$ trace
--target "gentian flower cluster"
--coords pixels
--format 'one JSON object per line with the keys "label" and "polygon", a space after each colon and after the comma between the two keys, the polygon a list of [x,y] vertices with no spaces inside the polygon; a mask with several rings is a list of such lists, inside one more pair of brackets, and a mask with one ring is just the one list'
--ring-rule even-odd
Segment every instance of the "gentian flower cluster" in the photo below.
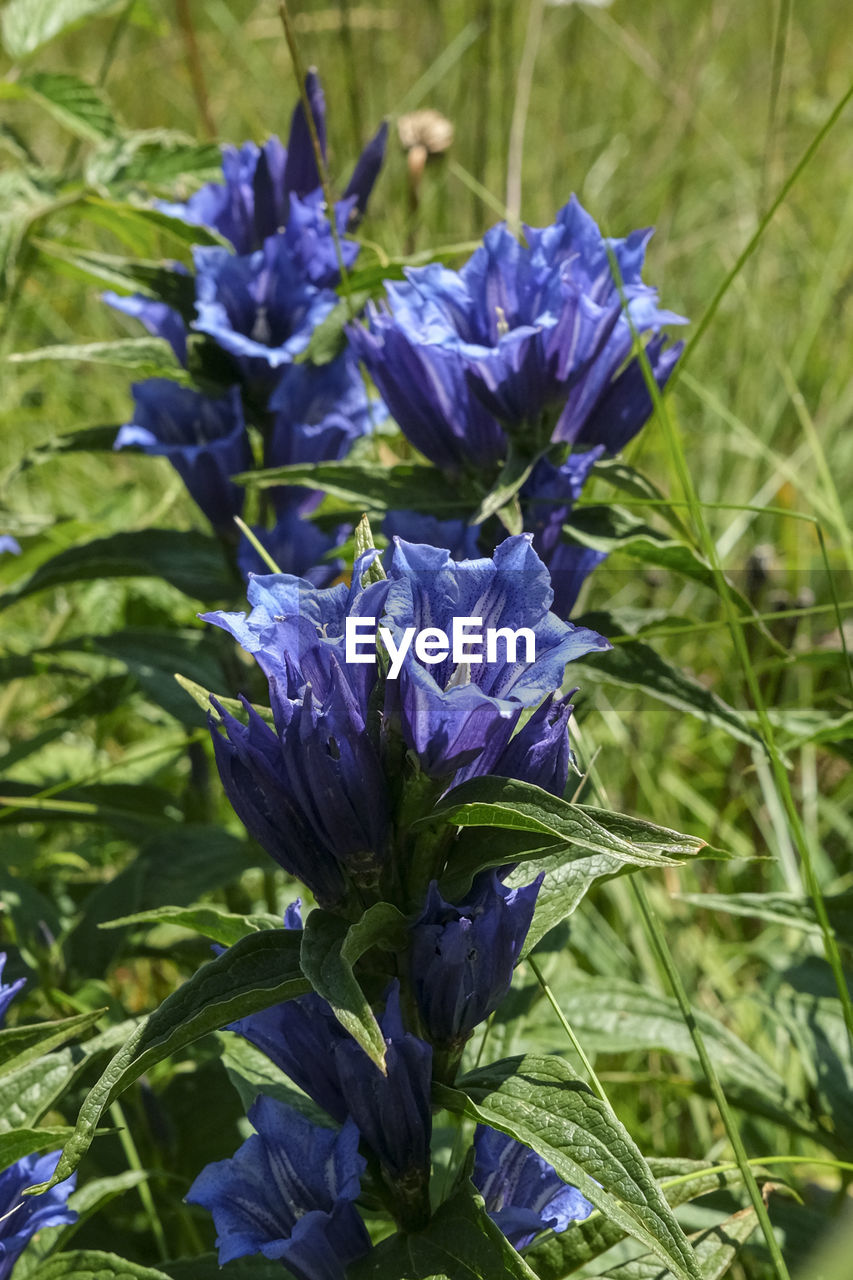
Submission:
{"label": "gentian flower cluster", "polygon": [[[297,365],[317,327],[337,305],[341,266],[351,268],[360,248],[347,234],[360,220],[383,161],[386,133],[384,124],[362,153],[341,199],[332,211],[339,242],[333,236],[305,114],[301,102],[295,109],[287,148],[275,136],[263,144],[223,149],[223,182],[208,184],[182,204],[160,204],[161,211],[215,231],[232,245],[207,245],[194,248],[194,270],[187,286],[195,300],[184,314],[165,301],[137,296],[103,295],[113,307],[140,320],[151,333],[168,341],[181,365],[203,373],[204,391],[159,378],[133,385],[134,418],[120,430],[114,447],[134,446],[169,459],[218,535],[236,550],[236,562],[245,575],[262,564],[249,540],[238,541],[233,519],[244,514],[244,491],[230,479],[259,463],[268,468],[290,463],[340,459],[371,428],[373,408],[355,359],[348,350],[327,365]],[[345,524],[323,534],[305,518],[322,495],[307,489],[279,489],[254,534],[279,565],[321,581],[331,580],[341,565],[324,560],[350,532]],[[305,83],[317,134],[325,157],[325,104],[318,77],[311,71]],[[210,381],[221,385],[221,395],[210,394]],[[259,429],[255,444],[246,425]]]}
{"label": "gentian flower cluster", "polygon": [[[562,795],[571,759],[568,732],[571,704],[558,694],[567,662],[608,645],[597,633],[560,620],[553,612],[549,576],[526,534],[504,540],[492,557],[455,562],[446,550],[396,540],[382,564],[373,550],[358,556],[351,584],[323,589],[290,575],[251,576],[248,589],[251,612],[206,614],[254,657],[269,683],[269,713],[243,701],[245,717],[234,716],[214,699],[211,726],[219,772],[231,803],[249,831],[284,869],[305,883],[323,909],[355,921],[371,903],[393,902],[404,911],[406,942],[396,939],[396,953],[373,951],[368,988],[386,1050],[383,1072],[315,992],[243,1018],[231,1027],[259,1048],[327,1115],[327,1127],[261,1097],[249,1113],[256,1132],[232,1158],[206,1168],[188,1196],[212,1210],[222,1262],[252,1251],[282,1259],[300,1280],[343,1280],[347,1264],[370,1246],[354,1206],[361,1184],[408,1230],[429,1218],[431,1081],[453,1081],[468,1039],[505,997],[533,917],[542,878],[510,890],[496,871],[480,872],[462,898],[450,902],[438,887],[456,836],[451,829],[418,834],[437,797],[459,782],[489,773],[531,782]],[[523,1216],[525,1244],[541,1229],[568,1221],[569,1208],[554,1209],[561,1187],[581,1218],[589,1206],[551,1171],[543,1194],[541,1168],[486,1150],[474,1166],[495,1219],[513,1240],[517,1223],[496,1212],[511,1204]],[[468,631],[460,653],[440,646],[459,618],[495,638],[477,655]],[[284,917],[287,929],[303,927],[296,903]],[[499,1184],[495,1169],[506,1165],[506,1181]]]}
{"label": "gentian flower cluster", "polygon": [[[0,1280],[8,1280],[12,1276],[16,1262],[33,1236],[43,1228],[68,1224],[76,1221],[77,1214],[67,1206],[68,1198],[75,1188],[76,1174],[37,1198],[22,1195],[27,1188],[51,1178],[60,1156],[59,1150],[43,1155],[26,1155],[0,1172]],[[2,1027],[9,1005],[25,984],[25,978],[7,985],[1,980],[7,954],[0,952],[0,1027]]]}
{"label": "gentian flower cluster", "polygon": [[[681,344],[669,346],[660,329],[684,319],[659,307],[655,290],[641,281],[641,269],[651,231],[638,231],[623,239],[607,239],[573,196],[548,228],[524,227],[524,245],[503,225],[494,227],[459,273],[437,264],[406,270],[406,283],[386,282],[387,301],[369,308],[367,328],[352,326],[351,339],[403,433],[427,459],[447,473],[477,483],[484,471],[496,481],[502,464],[513,463],[523,525],[534,533],[536,549],[552,570],[557,612],[565,617],[596,557],[561,542],[561,529],[596,459],[620,451],[649,418],[653,406],[638,356],[630,357],[635,335],[652,334],[644,353],[658,386],[664,386],[680,354]],[[433,515],[418,523],[411,512],[404,515],[407,537],[436,537]],[[441,544],[458,549],[467,535],[465,521],[440,530]],[[397,514],[390,528],[402,532]]]}

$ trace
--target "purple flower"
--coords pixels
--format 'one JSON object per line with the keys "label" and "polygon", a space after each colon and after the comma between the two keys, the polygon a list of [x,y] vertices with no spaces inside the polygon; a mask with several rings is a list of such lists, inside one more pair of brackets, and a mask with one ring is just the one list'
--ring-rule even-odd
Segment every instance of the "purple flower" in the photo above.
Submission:
{"label": "purple flower", "polygon": [[0,535],[0,554],[9,553],[17,555],[21,554],[21,549],[20,545],[15,538],[10,535]]}
{"label": "purple flower", "polygon": [[[353,340],[403,431],[425,455],[441,467],[482,466],[506,456],[508,433],[526,432],[520,439],[529,453],[551,442],[603,444],[612,451],[623,446],[652,410],[636,359],[619,373],[632,347],[631,325],[640,334],[683,322],[680,317],[658,308],[656,291],[643,283],[640,275],[649,232],[636,232],[624,240],[607,240],[573,197],[549,228],[525,228],[527,246],[522,246],[503,225],[493,228],[459,274],[437,264],[407,271],[407,284],[387,283],[388,304],[369,310],[369,330],[353,330]],[[661,384],[670,372],[679,351],[665,352],[658,338],[649,346],[649,357]],[[610,252],[618,263],[625,300],[624,304],[611,270]],[[537,425],[546,416],[544,433]]]}
{"label": "purple flower", "polygon": [[[342,571],[343,561],[339,559],[325,559],[327,553],[342,543],[348,535],[351,526],[340,526],[331,534],[324,533],[318,526],[300,515],[298,510],[285,509],[271,530],[253,525],[252,531],[282,572],[291,573],[321,587],[329,585]],[[238,566],[243,577],[248,580],[251,575],[267,574],[270,567],[244,535],[238,545],[237,558]]]}
{"label": "purple flower", "polygon": [[522,1251],[545,1229],[563,1232],[572,1222],[586,1219],[594,1208],[577,1189],[565,1183],[550,1164],[537,1154],[508,1136],[484,1126],[478,1126],[474,1142],[475,1158],[473,1182],[483,1195],[487,1212],[515,1248]]}
{"label": "purple flower", "polygon": [[26,978],[21,978],[10,984],[3,983],[2,976],[7,957],[5,952],[0,952],[0,1027],[2,1027],[5,1015],[11,1003],[26,983]]}
{"label": "purple flower", "polygon": [[348,1265],[370,1249],[370,1239],[353,1203],[359,1194],[365,1161],[358,1153],[358,1130],[350,1121],[339,1132],[319,1127],[285,1105],[262,1094],[249,1110],[249,1119],[257,1131],[244,1142],[232,1158],[209,1165],[197,1177],[185,1199],[209,1209],[215,1220],[220,1266],[235,1258],[257,1253],[280,1262],[299,1280],[344,1280]]}
{"label": "purple flower", "polygon": [[393,1185],[401,1184],[403,1199],[417,1202],[423,1193],[429,1171],[431,1123],[430,1098],[432,1047],[404,1029],[399,1006],[399,985],[395,980],[387,992],[385,1011],[378,1020],[386,1043],[386,1071],[382,1072],[341,1025],[324,999],[312,993],[237,1021],[230,1028],[252,1042],[340,1124],[350,1116]]}
{"label": "purple flower", "polygon": [[386,1043],[386,1072],[382,1072],[350,1036],[335,1043],[334,1056],[343,1095],[349,1112],[392,1184],[402,1184],[414,1200],[419,1198],[429,1173],[432,1120],[430,1101],[433,1050],[426,1043],[405,1030],[400,1012],[399,985],[395,980],[388,993],[385,1011],[378,1021]]}
{"label": "purple flower", "polygon": [[[238,148],[223,147],[223,183],[209,183],[183,203],[160,203],[161,210],[186,222],[211,227],[230,240],[238,254],[248,254],[262,246],[265,239],[286,227],[291,213],[291,195],[302,200],[322,186],[301,100],[294,109],[287,149],[273,136],[261,148],[249,141]],[[363,215],[384,158],[387,127],[384,123],[360,156],[344,193],[345,214],[351,225]],[[323,157],[326,153],[325,101],[319,79],[312,70],[306,77],[306,89]]]}
{"label": "purple flower", "polygon": [[[386,579],[361,586],[364,561],[357,565],[351,588],[341,585],[324,590],[285,574],[250,578],[251,614],[210,613],[205,619],[229,631],[258,662],[268,679],[274,730],[247,706],[248,726],[221,710],[213,726],[218,766],[229,798],[249,830],[282,865],[305,881],[328,907],[340,902],[346,880],[374,886],[389,856],[392,826],[391,799],[399,785],[400,739],[425,773],[445,783],[514,766],[554,788],[568,765],[567,711],[552,703],[512,741],[524,708],[536,706],[560,687],[567,662],[608,645],[600,635],[561,621],[549,611],[552,595],[547,572],[531,547],[530,534],[507,539],[490,559],[454,562],[446,551],[395,541]],[[441,630],[449,638],[459,619],[472,620],[495,640],[495,652],[476,655],[463,643],[456,657],[451,643],[421,649],[412,637]],[[386,679],[373,653],[348,653],[352,625],[366,628],[366,643],[379,626],[397,654]],[[552,754],[551,765],[536,748],[538,733]]]}
{"label": "purple flower", "polygon": [[231,529],[234,516],[242,511],[244,491],[229,478],[252,467],[252,456],[244,421],[239,390],[235,387],[218,400],[164,379],[151,379],[131,386],[134,397],[134,420],[120,429],[113,448],[120,449],[135,444],[147,453],[167,457],[181,476],[192,497],[216,529]]}
{"label": "purple flower", "polygon": [[101,299],[114,309],[139,320],[153,336],[164,338],[171,346],[177,359],[184,367],[187,363],[187,328],[183,318],[178,311],[166,303],[143,295],[122,296],[112,291],[106,291],[101,294]]}
{"label": "purple flower", "polygon": [[494,1011],[510,988],[514,968],[531,923],[542,875],[526,888],[510,889],[502,884],[494,871],[479,875],[463,903],[451,904],[443,899],[434,880],[431,884],[424,911],[412,929],[410,957],[411,978],[420,1014],[430,1039],[441,1048],[459,1049],[477,1025]]}
{"label": "purple flower", "polygon": [[49,1181],[56,1167],[61,1153],[56,1151],[41,1156],[31,1155],[23,1157],[0,1173],[0,1280],[7,1280],[12,1274],[16,1262],[28,1243],[37,1232],[45,1228],[69,1224],[76,1221],[77,1213],[67,1207],[68,1196],[75,1190],[76,1174],[41,1195],[27,1197],[22,1194],[25,1189],[39,1183]]}
{"label": "purple flower", "polygon": [[334,290],[312,283],[288,233],[268,237],[260,250],[239,257],[220,247],[195,248],[197,317],[194,327],[214,338],[218,345],[235,357],[247,381],[269,388],[272,371],[290,363],[307,345],[313,330],[337,303]]}

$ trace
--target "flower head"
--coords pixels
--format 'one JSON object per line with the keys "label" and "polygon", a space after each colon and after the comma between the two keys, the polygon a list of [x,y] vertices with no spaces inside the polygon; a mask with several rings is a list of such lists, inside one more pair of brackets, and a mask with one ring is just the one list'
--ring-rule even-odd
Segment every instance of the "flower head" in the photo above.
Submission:
{"label": "flower head", "polygon": [[344,1280],[348,1264],[370,1250],[370,1239],[353,1203],[358,1195],[365,1162],[358,1152],[358,1130],[350,1121],[339,1132],[317,1126],[284,1104],[261,1094],[248,1113],[255,1131],[231,1158],[207,1166],[196,1179],[186,1197],[189,1202],[203,1205],[215,1218],[220,1265],[236,1258],[258,1253],[270,1259],[281,1261],[298,1280]]}
{"label": "flower head", "polygon": [[[306,117],[301,100],[294,109],[287,148],[274,136],[260,147],[249,141],[239,148],[223,147],[223,182],[206,184],[184,203],[160,203],[161,210],[192,224],[208,226],[229,239],[238,254],[247,254],[261,247],[266,238],[285,228],[291,213],[291,195],[302,199],[319,190],[321,183]],[[383,161],[388,126],[383,124],[360,156],[343,195],[350,224],[362,216]],[[325,100],[319,78],[312,70],[306,76],[305,86],[323,158],[326,154]]]}
{"label": "flower head", "polygon": [[502,884],[494,871],[479,875],[466,899],[457,905],[445,901],[432,881],[424,911],[413,927],[410,960],[412,982],[420,1013],[431,1040],[442,1047],[456,1047],[465,1041],[477,1025],[494,1011],[510,987],[513,971],[529,928],[543,875],[526,888],[510,889]]}
{"label": "flower head", "polygon": [[244,491],[230,481],[230,476],[249,469],[252,460],[239,391],[235,386],[223,397],[215,399],[165,379],[155,378],[132,386],[134,401],[134,420],[120,429],[113,448],[137,446],[149,454],[165,456],[180,474],[193,498],[216,529],[231,528],[233,516],[242,512]]}
{"label": "flower head", "polygon": [[49,1181],[56,1167],[61,1153],[56,1151],[41,1156],[29,1154],[0,1172],[0,1280],[9,1280],[16,1262],[32,1237],[43,1228],[69,1224],[77,1220],[76,1212],[68,1208],[67,1202],[76,1185],[76,1173],[66,1180],[38,1196],[23,1196],[24,1189],[39,1183]]}
{"label": "flower head", "polygon": [[10,535],[0,535],[0,554],[9,553],[18,555],[21,554],[21,547],[15,538]]}
{"label": "flower head", "polygon": [[194,327],[214,338],[218,345],[235,357],[247,380],[270,386],[271,372],[290,362],[307,346],[313,330],[335,305],[336,296],[331,288],[318,286],[306,276],[297,245],[287,233],[268,237],[261,248],[251,254],[238,256],[218,247],[195,248],[197,318]]}
{"label": "flower head", "polygon": [[537,1154],[508,1136],[484,1126],[478,1126],[474,1142],[475,1158],[473,1181],[484,1197],[486,1211],[517,1251],[525,1248],[546,1228],[562,1233],[573,1221],[584,1220],[594,1208],[577,1189],[564,1182],[549,1163]]}
{"label": "flower head", "polygon": [[[368,329],[353,329],[353,340],[403,431],[425,455],[442,468],[486,465],[507,455],[508,435],[516,435],[530,453],[550,442],[601,444],[615,452],[647,419],[652,406],[636,359],[621,368],[630,355],[634,332],[657,334],[663,325],[684,323],[681,317],[659,308],[656,291],[640,279],[649,231],[636,232],[622,240],[606,239],[573,196],[549,228],[525,228],[526,246],[519,243],[503,224],[489,230],[482,245],[458,273],[437,264],[407,270],[407,283],[387,283],[387,304],[370,309]],[[665,382],[681,348],[665,350],[663,338],[654,338],[647,352],[658,382]],[[610,255],[622,280],[617,286]]]}
{"label": "flower head", "polygon": [[[524,708],[535,707],[560,687],[567,662],[608,645],[600,635],[558,620],[549,610],[552,594],[546,571],[525,535],[507,539],[490,559],[454,562],[446,551],[395,541],[385,579],[361,585],[365,562],[357,564],[352,585],[319,590],[306,581],[283,575],[252,577],[248,586],[251,614],[211,613],[205,618],[230,632],[258,662],[268,679],[274,730],[247,706],[248,726],[221,710],[212,724],[220,773],[234,807],[253,834],[281,864],[306,881],[328,907],[340,899],[345,879],[374,884],[389,856],[392,815],[389,807],[399,774],[400,742],[429,777],[446,783],[516,765],[552,781],[568,762],[567,713],[551,708],[522,729],[519,744],[511,745]],[[396,655],[387,679],[375,657],[349,653],[350,623],[376,628]],[[446,641],[459,621],[475,620],[495,637],[495,652],[477,656]],[[537,755],[534,734],[541,733],[552,750],[556,773]],[[424,647],[412,637],[444,634],[445,646]]]}

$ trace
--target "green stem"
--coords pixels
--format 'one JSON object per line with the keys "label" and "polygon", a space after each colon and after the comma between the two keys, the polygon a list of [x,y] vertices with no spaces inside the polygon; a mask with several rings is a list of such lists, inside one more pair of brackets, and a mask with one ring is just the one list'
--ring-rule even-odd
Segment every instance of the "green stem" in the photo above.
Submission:
{"label": "green stem", "polygon": [[[164,1231],[155,1206],[150,1187],[146,1181],[140,1183],[137,1189],[156,1244],[160,1260],[164,1262],[170,1257]],[[137,1149],[120,1103],[116,1101],[110,1106],[110,1114],[117,1128],[120,1142],[129,1166],[134,1171],[143,1172],[143,1167]]]}
{"label": "green stem", "polygon": [[779,1280],[791,1280],[785,1263],[760,1190],[754,1175],[735,1121],[691,1007],[679,972],[667,944],[661,927],[650,905],[643,886],[635,877],[631,877],[631,886],[656,954],[673,990],[683,1018],[692,1038],[702,1069],[718,1108],[739,1168],[763,1232]]}
{"label": "green stem", "polygon": [[601,1100],[612,1112],[613,1108],[601,1083],[593,1067],[575,1034],[571,1026],[560,1007],[537,962],[532,955],[528,955],[526,959],[567,1036],[573,1048],[579,1057],[595,1092]]}

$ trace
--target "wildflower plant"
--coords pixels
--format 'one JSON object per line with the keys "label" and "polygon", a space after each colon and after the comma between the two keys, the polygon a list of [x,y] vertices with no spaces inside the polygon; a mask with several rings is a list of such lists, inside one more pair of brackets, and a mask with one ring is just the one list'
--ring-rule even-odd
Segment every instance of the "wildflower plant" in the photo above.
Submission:
{"label": "wildflower plant", "polygon": [[[171,597],[156,587],[115,603],[100,581],[41,637],[38,659],[4,653],[3,723],[31,669],[78,673],[58,666],[78,650],[91,682],[58,730],[24,734],[1,804],[22,816],[10,875],[0,866],[0,929],[14,939],[13,972],[38,971],[40,1023],[0,1028],[0,1280],[138,1276],[142,1280],[280,1272],[300,1280],[560,1280],[574,1273],[718,1280],[759,1221],[779,1280],[787,1280],[761,1194],[718,1081],[724,1071],[743,1110],[845,1160],[850,1139],[843,1032],[809,952],[800,973],[774,973],[774,1019],[816,1048],[803,1088],[707,1012],[694,1012],[641,889],[636,907],[676,1000],[640,986],[629,970],[634,930],[615,878],[674,868],[706,850],[704,841],[610,809],[584,718],[593,681],[638,688],[733,735],[752,755],[775,833],[793,812],[772,803],[759,723],[781,788],[788,762],[773,747],[786,719],[742,715],[627,632],[647,615],[575,614],[583,581],[615,546],[719,593],[741,629],[760,621],[719,572],[711,539],[700,555],[670,501],[617,457],[650,419],[683,351],[670,333],[685,323],[642,277],[650,231],[607,237],[573,196],[546,226],[494,225],[464,263],[459,246],[402,259],[357,235],[384,158],[387,128],[381,126],[337,188],[330,187],[323,89],[293,56],[304,92],[286,139],[223,148],[216,180],[145,208],[128,199],[122,210],[181,240],[183,263],[66,254],[126,291],[103,296],[155,339],[128,343],[133,409],[108,446],[167,458],[215,536],[112,528],[89,561],[71,545],[42,562],[8,534],[0,542],[26,576],[0,603],[100,574],[163,576],[186,597],[182,635],[165,619]],[[698,1060],[737,1163],[675,1160],[645,1157],[594,1071],[595,1053],[620,1054],[626,1045]],[[82,1217],[122,1189],[136,1198],[118,1214],[133,1261],[95,1249],[66,1250],[74,1179],[85,1156],[97,1174],[78,1201]],[[27,766],[28,752],[74,750],[74,716],[97,738],[98,768],[71,795]],[[694,800],[665,763],[655,771],[622,703],[606,710],[625,757],[637,752],[641,792]],[[746,1189],[753,1206],[695,1236],[678,1210],[696,1194]],[[679,542],[588,496],[599,477],[658,507]],[[105,146],[70,201],[110,212]],[[99,729],[98,715],[130,675],[143,715]],[[824,932],[832,962],[830,920],[786,896],[773,919]],[[432,168],[409,148],[410,214],[426,208]],[[145,732],[150,747],[115,784],[101,782],[130,737]],[[45,856],[34,849],[36,823],[67,823]],[[43,93],[50,79],[15,74],[6,95]],[[4,982],[0,952],[0,1024],[25,982]],[[114,1024],[127,975],[137,985],[131,1019]],[[108,854],[87,837],[89,820],[116,831]],[[173,671],[196,700],[177,709]],[[847,709],[825,741],[847,743]],[[82,615],[99,617],[97,635],[76,635]],[[744,849],[726,810],[717,829]],[[19,894],[24,864],[39,888]],[[160,628],[135,631],[134,610]],[[133,1176],[113,1176],[119,1152]]]}

